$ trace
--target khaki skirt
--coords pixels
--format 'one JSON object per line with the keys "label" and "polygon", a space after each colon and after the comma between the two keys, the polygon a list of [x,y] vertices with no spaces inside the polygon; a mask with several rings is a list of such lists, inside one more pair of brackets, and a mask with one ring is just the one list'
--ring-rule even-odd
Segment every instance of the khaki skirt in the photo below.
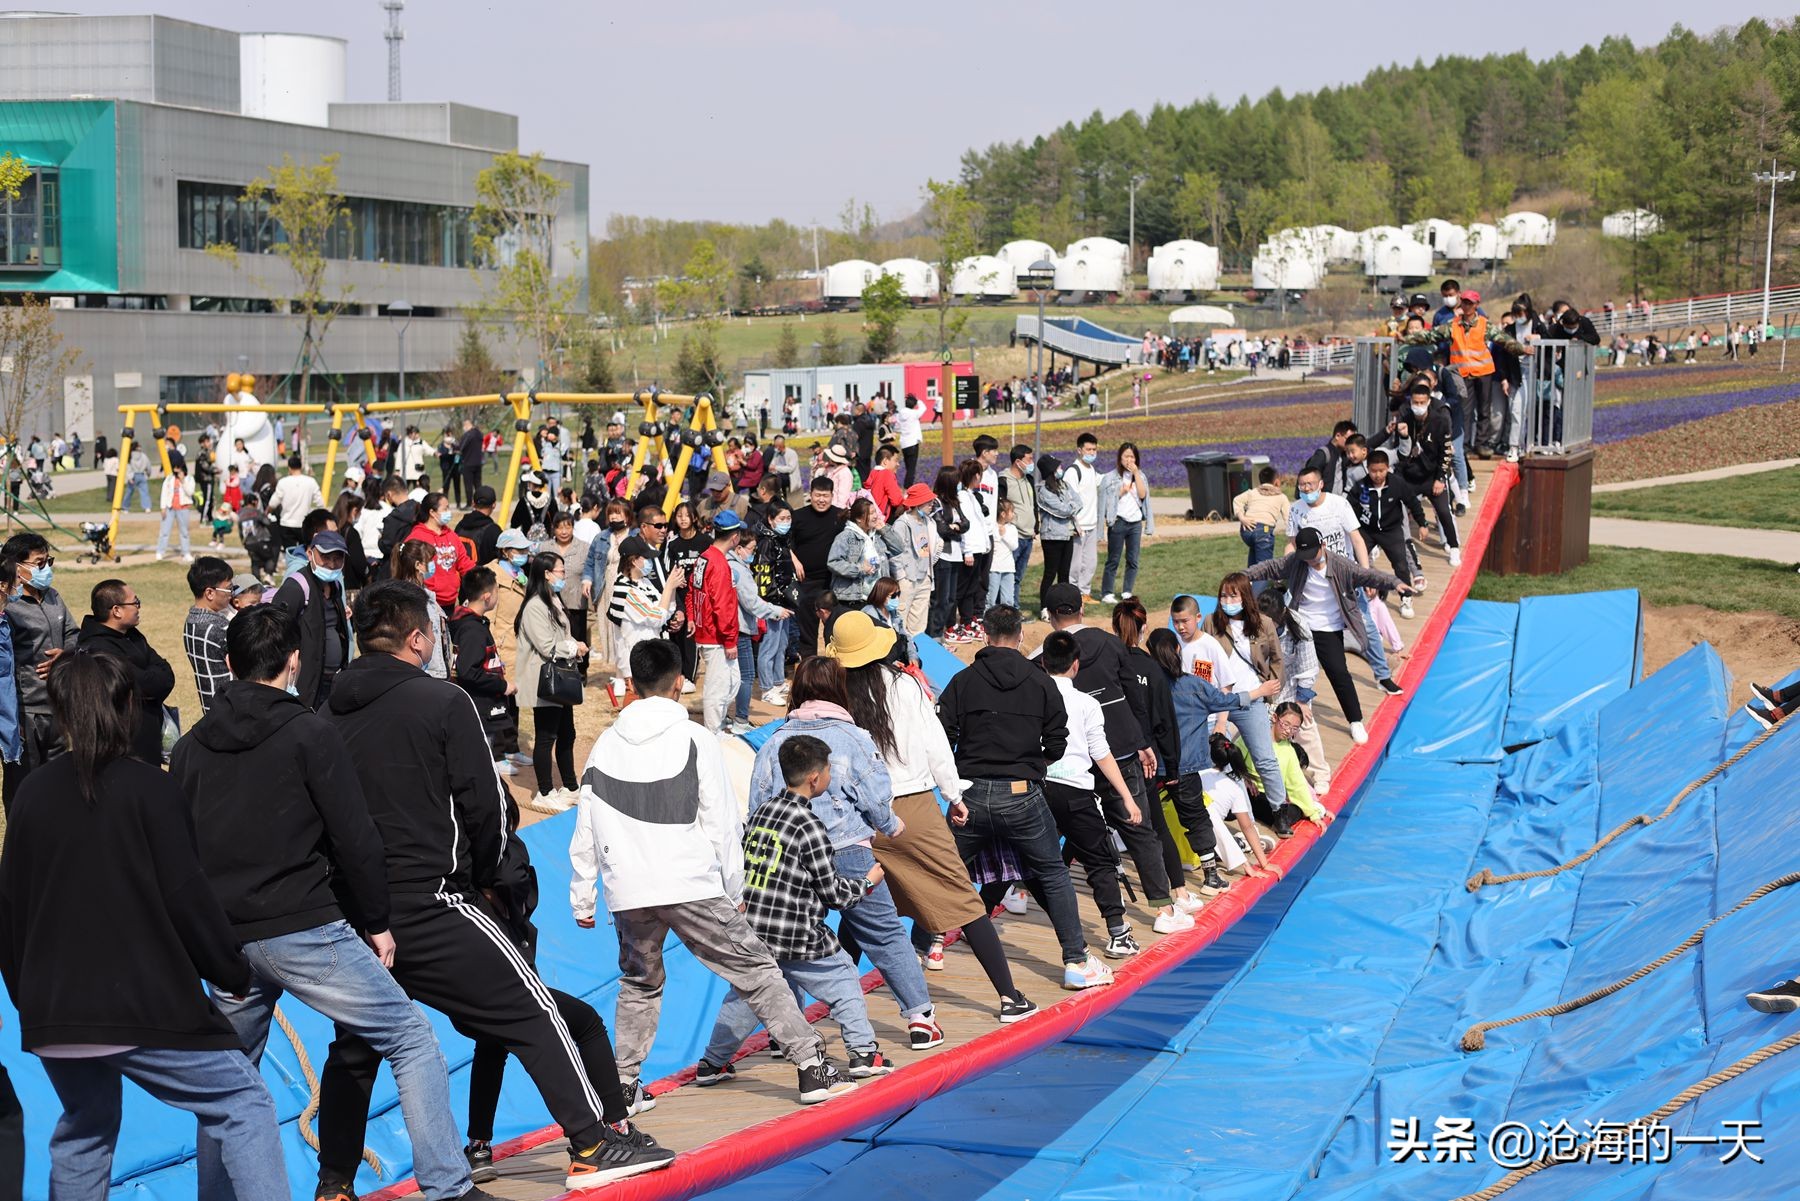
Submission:
{"label": "khaki skirt", "polygon": [[959,927],[986,914],[958,853],[945,815],[940,810],[934,793],[922,792],[896,797],[892,807],[906,827],[897,839],[878,834],[871,845],[900,916],[912,918],[935,935]]}

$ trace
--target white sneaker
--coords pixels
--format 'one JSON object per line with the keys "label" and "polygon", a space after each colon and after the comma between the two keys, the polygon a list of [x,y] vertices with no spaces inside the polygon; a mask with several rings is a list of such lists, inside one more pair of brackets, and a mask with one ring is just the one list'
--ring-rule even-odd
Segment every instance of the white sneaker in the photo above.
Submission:
{"label": "white sneaker", "polygon": [[1520,454],[1518,450],[1514,449],[1509,449],[1506,455],[1506,461],[1510,463],[1517,463],[1520,458]]}
{"label": "white sneaker", "polygon": [[1120,595],[1122,599],[1127,600],[1133,599],[1134,595],[1132,591],[1127,590],[1121,593]]}
{"label": "white sneaker", "polygon": [[528,803],[528,807],[537,812],[547,814],[557,814],[565,812],[572,807],[572,803],[558,792],[554,791],[550,793],[535,793]]}
{"label": "white sneaker", "polygon": [[681,689],[681,695],[688,695],[693,694],[696,690],[694,683],[690,680],[684,679]]}
{"label": "white sneaker", "polygon": [[517,775],[517,767],[508,760],[503,758],[494,762],[495,770],[499,775],[512,777]]}
{"label": "white sneaker", "polygon": [[1027,913],[1029,906],[1029,895],[1015,888],[1010,888],[1001,901],[1002,908],[1008,913],[1016,915]]}
{"label": "white sneaker", "polygon": [[165,560],[165,553],[161,551],[157,551],[155,554],[155,562],[161,562]]}
{"label": "white sneaker", "polygon": [[1191,914],[1201,911],[1204,906],[1204,900],[1192,892],[1172,897],[1174,905],[1184,913]]}
{"label": "white sneaker", "polygon": [[1101,603],[1114,604],[1118,603],[1118,598],[1116,594],[1109,592],[1099,599],[1101,599]]}
{"label": "white sneaker", "polygon": [[1453,568],[1460,566],[1462,562],[1462,554],[1460,548],[1450,548],[1448,552],[1448,559],[1449,565]]}
{"label": "white sneaker", "polygon": [[764,691],[761,698],[764,703],[773,706],[786,706],[788,702],[788,690],[786,685],[781,685]]}
{"label": "white sneaker", "polygon": [[1402,597],[1399,612],[1401,617],[1405,619],[1412,619],[1415,615],[1413,606],[1410,597]]}
{"label": "white sneaker", "polygon": [[1350,734],[1354,744],[1359,745],[1365,744],[1370,740],[1363,722],[1351,722],[1349,728]]}
{"label": "white sneaker", "polygon": [[554,794],[560,796],[568,801],[571,806],[577,804],[580,798],[580,790],[572,788],[563,787],[554,790]]}
{"label": "white sneaker", "polygon": [[1158,914],[1153,923],[1153,929],[1160,934],[1168,934],[1193,928],[1195,924],[1194,918],[1180,907],[1173,907],[1167,912]]}
{"label": "white sneaker", "polygon": [[533,757],[529,754],[521,752],[514,752],[508,754],[507,758],[514,764],[522,767],[533,765]]}
{"label": "white sneaker", "polygon": [[1329,794],[1329,783],[1316,785],[1313,790],[1316,798],[1323,798]]}
{"label": "white sneaker", "polygon": [[1090,953],[1082,963],[1065,963],[1063,989],[1070,991],[1080,991],[1084,989],[1109,985],[1115,981],[1112,970]]}

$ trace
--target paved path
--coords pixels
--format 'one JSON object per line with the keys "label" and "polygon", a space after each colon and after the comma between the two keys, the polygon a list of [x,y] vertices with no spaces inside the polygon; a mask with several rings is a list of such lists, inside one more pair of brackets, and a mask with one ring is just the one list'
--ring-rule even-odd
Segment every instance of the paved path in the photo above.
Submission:
{"label": "paved path", "polygon": [[1733,465],[1689,473],[1594,485],[1593,493],[1607,493],[1639,490],[1663,485],[1710,481],[1800,466],[1800,457],[1779,460]]}
{"label": "paved path", "polygon": [[1800,532],[1777,530],[1768,531],[1695,524],[1643,521],[1595,516],[1590,519],[1590,541],[1597,545],[1686,553],[1725,555],[1789,564],[1800,564]]}

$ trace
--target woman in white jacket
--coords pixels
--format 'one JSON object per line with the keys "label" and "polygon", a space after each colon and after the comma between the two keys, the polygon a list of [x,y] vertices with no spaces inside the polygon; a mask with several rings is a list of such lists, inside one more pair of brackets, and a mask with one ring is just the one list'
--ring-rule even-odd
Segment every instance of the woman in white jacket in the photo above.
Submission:
{"label": "woman in white jacket", "polygon": [[194,500],[194,485],[184,468],[174,465],[163,481],[160,500],[161,524],[155,554],[157,561],[162,561],[167,553],[171,528],[178,529],[182,562],[192,562],[190,535]]}
{"label": "woman in white jacket", "polygon": [[985,634],[980,622],[980,604],[985,598],[981,591],[982,583],[976,564],[979,558],[993,549],[993,541],[989,531],[990,514],[988,504],[977,490],[984,469],[978,459],[964,460],[958,470],[957,503],[967,527],[960,540],[964,569],[958,573],[957,603],[960,629],[970,638],[981,638]]}
{"label": "woman in white jacket", "polygon": [[[573,807],[581,781],[574,768],[574,707],[539,696],[538,687],[543,665],[553,659],[569,659],[588,650],[585,643],[575,638],[559,597],[567,579],[563,559],[552,551],[534,554],[528,562],[525,597],[514,622],[517,639],[514,676],[520,708],[532,711],[535,734],[533,760],[538,790],[527,805],[536,811],[555,814]],[[563,788],[553,788],[552,762],[563,778]]]}
{"label": "woman in white jacket", "polygon": [[949,821],[960,825],[969,820],[953,753],[930,696],[917,677],[895,667],[890,661],[896,634],[859,611],[843,614],[835,623],[828,652],[846,668],[849,710],[857,725],[870,735],[888,771],[894,797],[891,806],[904,825],[899,836],[876,835],[872,845],[899,914],[914,919],[914,940],[929,970],[944,969],[944,933],[959,927],[1000,997],[999,1021],[1011,1024],[1037,1011],[1014,983],[999,937],[968,876],[933,791],[938,790],[949,804]]}

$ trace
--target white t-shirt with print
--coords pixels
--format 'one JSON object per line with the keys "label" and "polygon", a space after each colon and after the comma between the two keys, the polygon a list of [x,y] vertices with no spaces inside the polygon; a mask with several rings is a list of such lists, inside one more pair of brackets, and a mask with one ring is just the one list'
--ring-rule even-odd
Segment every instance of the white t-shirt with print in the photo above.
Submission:
{"label": "white t-shirt with print", "polygon": [[1302,528],[1313,528],[1318,530],[1326,547],[1331,553],[1352,558],[1356,557],[1349,537],[1359,532],[1359,524],[1352,507],[1344,496],[1326,492],[1316,506],[1297,501],[1290,509],[1287,534],[1291,540]]}

